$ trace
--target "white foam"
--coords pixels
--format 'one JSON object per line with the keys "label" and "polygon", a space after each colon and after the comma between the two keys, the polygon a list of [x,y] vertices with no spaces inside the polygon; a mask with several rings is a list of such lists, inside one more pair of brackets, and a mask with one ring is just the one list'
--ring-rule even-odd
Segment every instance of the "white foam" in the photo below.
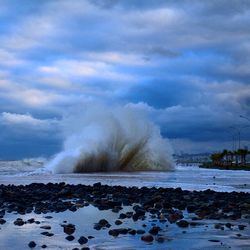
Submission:
{"label": "white foam", "polygon": [[151,170],[170,170],[174,168],[171,148],[167,139],[161,136],[159,128],[148,119],[144,114],[132,107],[110,107],[98,105],[92,105],[92,107],[79,111],[79,110],[65,117],[64,122],[64,132],[65,138],[63,151],[58,154],[47,164],[47,168],[54,173],[90,172],[103,171],[128,171]]}

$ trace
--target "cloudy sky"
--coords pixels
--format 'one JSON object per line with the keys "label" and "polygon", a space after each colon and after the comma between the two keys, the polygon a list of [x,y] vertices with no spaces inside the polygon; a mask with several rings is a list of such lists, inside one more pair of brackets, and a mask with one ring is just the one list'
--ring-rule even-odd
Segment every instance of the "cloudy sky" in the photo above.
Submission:
{"label": "cloudy sky", "polygon": [[60,150],[62,145],[62,137],[60,131],[60,124],[66,111],[80,105],[85,109],[94,102],[101,102],[110,105],[131,105],[148,113],[160,127],[162,134],[170,139],[176,152],[203,152],[212,151],[226,147],[232,148],[233,137],[241,127],[241,144],[250,146],[250,129],[243,126],[250,125],[250,121],[239,116],[250,117],[250,1],[246,0],[173,1],[161,0],[50,0],[37,1],[29,0],[0,0],[0,158],[19,158],[43,155],[48,156]]}

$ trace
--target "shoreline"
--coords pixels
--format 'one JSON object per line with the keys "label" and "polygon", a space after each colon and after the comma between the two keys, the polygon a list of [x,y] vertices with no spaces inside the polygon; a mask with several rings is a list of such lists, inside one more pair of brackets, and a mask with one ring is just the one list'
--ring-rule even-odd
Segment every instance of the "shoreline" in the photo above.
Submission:
{"label": "shoreline", "polygon": [[[104,234],[107,241],[111,240],[115,244],[119,239],[128,237],[135,244],[143,244],[142,246],[151,248],[162,249],[170,244],[167,232],[176,231],[185,234],[196,230],[204,231],[209,224],[213,233],[223,232],[227,237],[233,232],[237,241],[249,243],[249,239],[244,240],[244,232],[249,232],[250,206],[250,193],[240,192],[218,192],[210,190],[200,191],[189,191],[179,188],[131,187],[103,185],[99,182],[92,185],[72,185],[63,183],[34,183],[27,185],[0,185],[0,219],[1,229],[3,233],[5,223],[14,228],[18,228],[37,223],[36,217],[50,215],[51,217],[43,228],[43,232],[39,233],[35,240],[30,239],[26,244],[27,249],[32,246],[32,240],[38,247],[38,242],[46,242],[46,238],[53,238],[55,233],[51,229],[51,225],[57,223],[53,218],[56,214],[61,217],[70,212],[69,219],[75,214],[96,208],[96,214],[101,215],[106,212],[112,213],[113,223],[107,218],[102,218],[86,226],[97,232]],[[59,237],[65,237],[64,241],[70,244],[68,249],[82,249],[83,245],[87,249],[95,249],[92,243],[94,238],[98,241],[98,237],[92,234],[89,239],[87,235],[75,236],[78,226],[67,221],[60,224],[61,232]],[[205,244],[225,246],[226,242],[208,235]],[[7,219],[10,214],[16,214],[18,218],[14,220]],[[21,218],[29,215],[33,216],[29,219]],[[138,229],[138,223],[142,224]]]}
{"label": "shoreline", "polygon": [[199,165],[199,168],[211,169],[226,170],[234,170],[238,171],[236,170],[250,171],[250,167],[249,163],[248,165],[217,165],[217,166],[211,163],[204,163],[201,165]]}

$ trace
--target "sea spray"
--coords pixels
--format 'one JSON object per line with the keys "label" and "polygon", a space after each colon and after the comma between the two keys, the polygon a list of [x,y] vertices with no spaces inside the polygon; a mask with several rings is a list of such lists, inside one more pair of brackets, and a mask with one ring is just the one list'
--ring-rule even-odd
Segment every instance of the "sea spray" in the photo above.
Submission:
{"label": "sea spray", "polygon": [[92,107],[87,109],[75,112],[65,117],[63,124],[63,129],[65,138],[63,151],[59,153],[47,164],[47,168],[54,173],[66,173],[95,172],[102,171],[106,172],[113,171],[120,171],[171,170],[174,168],[171,148],[167,139],[162,137],[160,133],[160,129],[148,119],[146,115],[134,108],[128,106],[122,107],[110,107],[98,105],[92,105]]}

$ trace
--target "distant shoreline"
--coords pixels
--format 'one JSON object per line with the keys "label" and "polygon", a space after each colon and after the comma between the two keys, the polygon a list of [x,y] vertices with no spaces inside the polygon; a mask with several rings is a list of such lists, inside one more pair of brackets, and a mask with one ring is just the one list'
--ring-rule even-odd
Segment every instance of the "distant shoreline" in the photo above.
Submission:
{"label": "distant shoreline", "polygon": [[215,164],[211,162],[207,162],[205,163],[204,163],[198,166],[200,167],[199,168],[217,169],[226,170],[241,170],[250,171],[250,164],[244,165],[226,165],[228,164],[220,165],[213,165]]}

